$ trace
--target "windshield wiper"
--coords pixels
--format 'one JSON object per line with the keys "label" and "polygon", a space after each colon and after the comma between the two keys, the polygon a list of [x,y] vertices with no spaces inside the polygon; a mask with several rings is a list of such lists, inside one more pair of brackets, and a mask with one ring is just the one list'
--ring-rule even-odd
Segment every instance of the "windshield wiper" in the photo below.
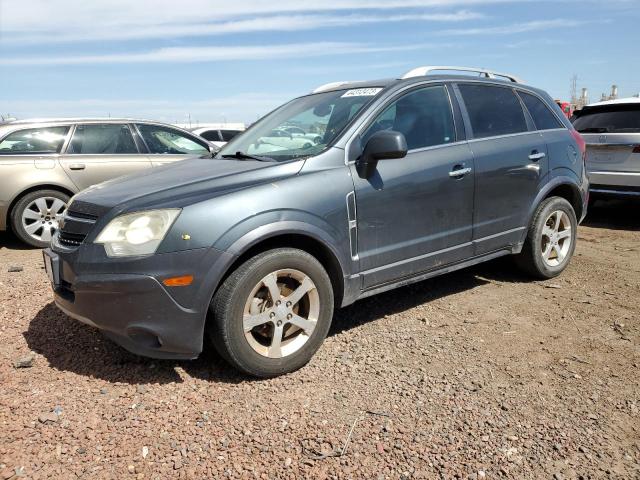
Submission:
{"label": "windshield wiper", "polygon": [[255,160],[265,162],[278,162],[275,159],[268,157],[252,155],[239,151],[238,151],[233,154],[225,154],[220,156],[223,158],[235,158],[241,160]]}

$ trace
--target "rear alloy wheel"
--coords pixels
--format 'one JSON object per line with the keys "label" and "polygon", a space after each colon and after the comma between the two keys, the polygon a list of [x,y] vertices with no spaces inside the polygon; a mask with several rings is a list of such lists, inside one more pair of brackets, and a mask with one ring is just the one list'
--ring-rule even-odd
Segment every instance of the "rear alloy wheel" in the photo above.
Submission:
{"label": "rear alloy wheel", "polygon": [[271,377],[294,371],[308,362],[317,350],[328,333],[333,313],[333,291],[328,275],[320,263],[308,253],[296,249],[282,248],[265,252],[248,260],[228,277],[213,298],[211,307],[214,318],[209,334],[216,349],[228,362],[244,372],[259,377]]}
{"label": "rear alloy wheel", "polygon": [[30,245],[41,248],[49,246],[52,237],[59,227],[59,220],[65,212],[69,197],[64,193],[53,190],[42,190],[29,193],[20,199],[13,208],[11,218],[13,230],[20,239]]}
{"label": "rear alloy wheel", "polygon": [[551,267],[561,266],[572,247],[572,226],[568,214],[561,210],[555,210],[547,218],[543,226],[540,245],[540,252],[545,263]]}
{"label": "rear alloy wheel", "polygon": [[552,197],[542,202],[536,211],[528,231],[527,237],[521,253],[515,257],[519,266],[528,273],[538,278],[547,279],[557,276],[567,267],[574,252],[577,230],[577,221],[573,207],[568,201],[560,197]]}

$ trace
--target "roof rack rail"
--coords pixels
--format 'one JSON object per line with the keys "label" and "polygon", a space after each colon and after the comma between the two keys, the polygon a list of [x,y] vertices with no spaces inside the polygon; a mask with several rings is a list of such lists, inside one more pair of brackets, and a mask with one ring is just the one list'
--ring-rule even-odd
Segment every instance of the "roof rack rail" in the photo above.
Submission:
{"label": "roof rack rail", "polygon": [[402,75],[401,79],[406,79],[421,76],[425,76],[434,71],[447,71],[470,72],[478,73],[481,76],[494,79],[497,77],[503,78],[515,83],[524,83],[523,80],[513,75],[493,71],[481,68],[477,68],[454,66],[421,66],[411,70]]}
{"label": "roof rack rail", "polygon": [[318,93],[345,85],[346,85],[354,82],[348,81],[339,81],[335,82],[332,82],[324,84],[314,89],[311,93]]}

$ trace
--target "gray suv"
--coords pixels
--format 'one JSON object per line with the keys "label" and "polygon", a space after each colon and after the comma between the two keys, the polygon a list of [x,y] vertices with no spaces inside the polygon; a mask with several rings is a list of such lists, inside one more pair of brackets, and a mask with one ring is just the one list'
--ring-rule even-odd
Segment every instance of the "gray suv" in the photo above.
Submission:
{"label": "gray suv", "polygon": [[217,150],[202,139],[184,130],[160,123],[134,120],[133,119],[70,119],[24,120],[0,124],[0,230],[4,230],[10,225],[17,236],[30,245],[40,247],[48,246],[71,195],[94,184],[166,163],[199,155],[210,156],[212,151]]}
{"label": "gray suv", "polygon": [[[49,249],[44,251],[45,266],[53,286],[56,304],[71,317],[98,328],[131,352],[158,358],[190,359],[200,355],[206,335],[228,363],[253,376],[270,377],[295,370],[308,362],[329,331],[334,309],[374,294],[512,253],[520,266],[537,278],[551,278],[563,272],[574,252],[577,226],[586,213],[588,184],[584,164],[584,143],[548,94],[491,71],[479,71],[481,75],[434,75],[432,67],[421,67],[397,79],[325,85],[276,109],[221,149],[214,159],[195,159],[100,184],[73,197]],[[321,137],[319,142],[272,142],[272,131],[294,125]]]}

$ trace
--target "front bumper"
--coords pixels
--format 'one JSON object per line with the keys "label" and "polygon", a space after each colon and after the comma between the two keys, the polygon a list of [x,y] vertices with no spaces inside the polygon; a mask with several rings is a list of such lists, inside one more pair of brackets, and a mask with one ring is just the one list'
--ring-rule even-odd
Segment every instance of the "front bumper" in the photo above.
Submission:
{"label": "front bumper", "polygon": [[[133,353],[154,358],[175,359],[195,359],[202,352],[204,328],[210,298],[230,254],[208,248],[154,255],[144,258],[106,261],[98,255],[93,263],[86,261],[93,256],[85,251],[102,246],[84,245],[73,252],[57,252],[47,248],[44,252],[47,269],[53,286],[55,303],[64,312],[71,317],[101,330],[111,339]],[[194,274],[194,282],[188,287],[164,287],[161,279],[185,274]]]}

